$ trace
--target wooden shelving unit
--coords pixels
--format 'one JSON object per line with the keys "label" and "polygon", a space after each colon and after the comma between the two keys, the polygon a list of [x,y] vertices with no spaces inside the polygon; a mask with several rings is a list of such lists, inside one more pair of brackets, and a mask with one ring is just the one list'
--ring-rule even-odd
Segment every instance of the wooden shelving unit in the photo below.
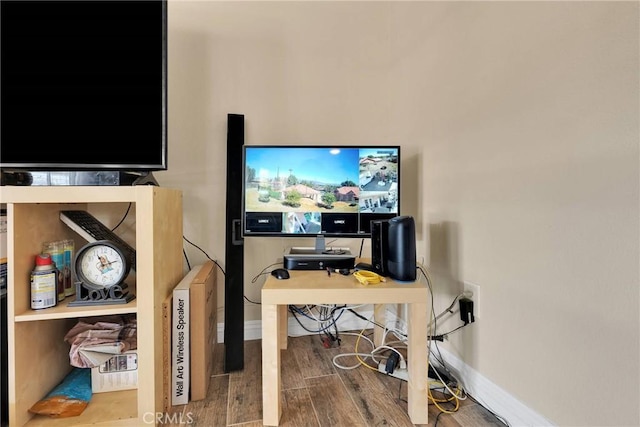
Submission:
{"label": "wooden shelving unit", "polygon": [[[8,308],[7,312],[9,377],[9,420],[11,426],[78,426],[82,425],[135,426],[154,423],[155,414],[164,410],[162,367],[163,360],[162,303],[183,276],[182,251],[182,195],[180,191],[152,186],[129,187],[0,187],[0,203],[7,204],[8,284]],[[73,238],[77,249],[87,242],[59,220],[59,211],[66,209],[91,209],[99,204],[124,203],[135,203],[135,243],[137,258],[134,292],[137,298],[128,304],[96,307],[68,307],[68,300],[50,309],[34,310],[30,309],[30,273],[33,268],[34,258],[44,241]],[[78,417],[59,419],[32,415],[28,409],[59,383],[72,368],[69,364],[69,347],[62,338],[79,318],[128,313],[137,314],[138,338],[138,390],[94,394],[88,408]]]}

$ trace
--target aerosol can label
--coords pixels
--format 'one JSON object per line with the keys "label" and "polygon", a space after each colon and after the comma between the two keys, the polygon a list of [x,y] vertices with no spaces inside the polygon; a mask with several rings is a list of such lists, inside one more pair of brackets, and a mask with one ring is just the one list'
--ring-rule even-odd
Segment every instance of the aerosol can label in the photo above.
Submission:
{"label": "aerosol can label", "polygon": [[51,270],[39,271],[34,270],[31,274],[31,309],[41,309],[53,307],[57,304],[57,270],[53,269],[49,269]]}

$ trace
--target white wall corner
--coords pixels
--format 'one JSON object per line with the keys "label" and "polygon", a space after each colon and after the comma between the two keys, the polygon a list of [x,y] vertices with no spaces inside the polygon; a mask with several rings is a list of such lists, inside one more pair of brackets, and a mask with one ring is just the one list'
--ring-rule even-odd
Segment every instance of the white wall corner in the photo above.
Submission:
{"label": "white wall corner", "polygon": [[458,380],[463,383],[466,391],[476,400],[482,405],[501,417],[508,422],[510,426],[515,427],[527,426],[536,427],[544,427],[553,426],[554,424],[543,416],[527,406],[512,395],[482,375],[455,355],[445,349],[439,348],[445,361],[456,373],[459,377]]}

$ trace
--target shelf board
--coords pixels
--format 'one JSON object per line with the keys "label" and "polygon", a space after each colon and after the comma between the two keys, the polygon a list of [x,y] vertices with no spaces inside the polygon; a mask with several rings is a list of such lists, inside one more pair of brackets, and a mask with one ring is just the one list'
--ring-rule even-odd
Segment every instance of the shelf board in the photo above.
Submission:
{"label": "shelf board", "polygon": [[57,319],[73,318],[121,314],[137,313],[137,298],[126,304],[119,304],[96,306],[89,306],[69,307],[68,302],[75,301],[75,297],[69,297],[64,300],[54,307],[44,309],[36,310],[29,309],[15,316],[15,322],[24,322]]}
{"label": "shelf board", "polygon": [[89,404],[82,414],[76,417],[60,418],[52,418],[45,416],[37,415],[24,425],[24,427],[63,427],[93,425],[123,426],[139,424],[137,413],[137,390],[120,391],[103,393],[94,393]]}
{"label": "shelf board", "polygon": [[154,191],[146,186],[99,186],[101,187],[90,186],[4,186],[2,193],[2,203],[81,203],[104,202],[135,202],[143,193]]}

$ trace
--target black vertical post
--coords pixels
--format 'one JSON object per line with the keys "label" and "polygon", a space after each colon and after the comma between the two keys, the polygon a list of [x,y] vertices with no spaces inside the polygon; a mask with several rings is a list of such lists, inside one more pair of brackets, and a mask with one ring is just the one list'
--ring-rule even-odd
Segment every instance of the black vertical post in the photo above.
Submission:
{"label": "black vertical post", "polygon": [[224,368],[225,372],[229,372],[243,369],[244,359],[244,286],[243,274],[244,262],[244,250],[241,232],[242,200],[242,167],[244,136],[244,115],[236,114],[228,114],[227,151],[226,224],[225,289],[225,302],[224,343],[225,351]]}

